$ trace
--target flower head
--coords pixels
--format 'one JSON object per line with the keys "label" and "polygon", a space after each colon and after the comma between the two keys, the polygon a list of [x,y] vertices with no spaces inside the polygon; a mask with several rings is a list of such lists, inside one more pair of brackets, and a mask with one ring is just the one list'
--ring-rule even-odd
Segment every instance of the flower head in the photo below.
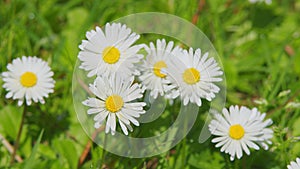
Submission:
{"label": "flower head", "polygon": [[300,169],[300,158],[296,158],[296,161],[292,161],[287,167],[289,169]]}
{"label": "flower head", "polygon": [[174,44],[173,40],[168,43],[166,43],[165,39],[160,40],[158,39],[156,43],[156,46],[151,42],[149,47],[146,47],[147,55],[145,60],[144,60],[142,65],[140,66],[141,74],[139,78],[141,82],[146,89],[150,90],[150,96],[151,96],[155,99],[159,96],[157,95],[164,96],[170,99],[174,98],[178,96],[178,94],[177,90],[172,90],[176,87],[173,85],[171,85],[170,76],[169,78],[165,69],[168,67],[169,63],[169,59],[172,59],[174,56],[173,52],[175,52],[179,50],[177,48],[173,48]]}
{"label": "flower head", "polygon": [[82,50],[79,53],[78,57],[82,62],[79,67],[89,72],[88,75],[90,77],[96,75],[105,75],[109,76],[117,72],[123,76],[129,77],[133,74],[139,74],[134,68],[134,64],[139,62],[143,55],[136,53],[143,47],[140,45],[132,45],[140,36],[135,33],[131,32],[131,29],[126,27],[126,25],[117,24],[115,23],[111,24],[107,23],[104,30],[96,26],[96,30],[92,30],[86,33],[87,40],[83,40],[81,45],[78,47]]}
{"label": "flower head", "polygon": [[244,151],[247,155],[251,154],[249,148],[254,148],[255,150],[259,150],[259,145],[263,146],[266,150],[268,148],[267,144],[271,144],[270,140],[273,136],[273,132],[268,126],[272,124],[272,120],[268,119],[264,121],[265,113],[261,114],[255,107],[251,110],[243,106],[240,108],[237,106],[230,106],[229,111],[225,108],[223,109],[222,114],[215,114],[214,118],[209,125],[209,129],[213,135],[218,136],[211,141],[216,144],[216,147],[221,147],[221,152],[224,152],[230,154],[230,159],[233,160],[236,156],[239,160],[242,156]]}
{"label": "flower head", "polygon": [[174,86],[176,84],[178,89],[182,100],[184,105],[186,105],[190,102],[195,103],[200,107],[202,103],[200,98],[204,98],[210,101],[214,98],[216,93],[220,92],[220,88],[213,83],[216,82],[223,81],[220,77],[223,73],[218,65],[218,64],[214,58],[208,58],[208,51],[201,56],[201,51],[199,48],[194,51],[191,47],[188,52],[186,49],[181,52],[175,52],[176,57],[170,61],[172,64],[166,69],[172,78]]}
{"label": "flower head", "polygon": [[2,73],[4,83],[3,87],[9,92],[6,94],[6,98],[13,98],[14,100],[18,99],[18,105],[21,106],[25,99],[27,105],[31,105],[32,101],[37,102],[45,103],[44,97],[48,97],[48,93],[53,93],[53,90],[55,82],[52,78],[54,74],[48,65],[48,63],[39,58],[30,56],[28,57],[23,56],[22,58],[13,59],[12,63],[8,64],[7,67],[8,71]]}
{"label": "flower head", "polygon": [[109,77],[97,77],[94,83],[90,85],[89,89],[97,97],[93,98],[89,98],[82,103],[91,108],[86,112],[89,114],[95,114],[94,119],[95,123],[94,127],[99,128],[106,120],[106,134],[110,131],[114,136],[116,129],[116,122],[117,118],[122,130],[124,134],[128,135],[127,127],[131,131],[133,130],[130,124],[132,122],[135,126],[139,126],[139,122],[135,119],[141,116],[140,115],[145,113],[143,106],[147,105],[143,102],[138,102],[134,100],[142,97],[143,90],[141,89],[139,84],[134,83],[134,77],[128,78],[122,78],[118,76],[113,75]]}

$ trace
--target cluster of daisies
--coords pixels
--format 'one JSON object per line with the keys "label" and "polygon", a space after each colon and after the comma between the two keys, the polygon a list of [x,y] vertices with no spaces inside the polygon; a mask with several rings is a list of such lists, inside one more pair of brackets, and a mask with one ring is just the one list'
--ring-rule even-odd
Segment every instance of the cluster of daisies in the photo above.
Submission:
{"label": "cluster of daisies", "polygon": [[[212,100],[221,89],[215,83],[222,81],[221,77],[223,73],[214,58],[209,56],[209,52],[203,52],[199,49],[194,50],[193,48],[186,50],[178,46],[175,46],[173,41],[167,42],[163,39],[152,42],[148,45],[142,44],[133,44],[138,40],[140,36],[133,32],[125,25],[107,23],[104,29],[97,27],[93,30],[86,33],[87,40],[83,40],[81,45],[79,46],[81,50],[78,57],[81,61],[80,68],[87,71],[87,76],[91,78],[95,76],[95,82],[89,86],[89,90],[96,96],[83,101],[83,104],[90,107],[87,111],[88,114],[93,114],[95,123],[94,127],[98,128],[105,123],[105,129],[106,133],[110,132],[114,135],[116,131],[116,121],[118,121],[123,133],[127,135],[129,130],[133,130],[132,125],[139,126],[138,117],[147,112],[143,109],[146,103],[136,101],[142,97],[146,89],[150,92],[150,96],[155,99],[160,96],[170,100],[180,98],[183,104],[193,103],[202,106],[201,99]],[[264,120],[266,114],[262,114],[256,109],[251,110],[245,107],[231,106],[229,112],[225,108],[221,114],[216,114],[209,127],[212,134],[218,136],[211,141],[216,144],[216,147],[222,147],[221,151],[230,154],[232,161],[236,156],[239,160],[244,152],[250,154],[249,147],[258,150],[260,145],[267,150],[274,132],[267,127],[273,123],[270,119]],[[146,51],[146,55],[140,54],[143,49]]]}
{"label": "cluster of daisies", "polygon": [[[151,97],[155,99],[160,96],[170,100],[180,97],[184,105],[190,103],[194,103],[201,107],[201,99],[208,99],[210,102],[221,89],[213,83],[223,80],[220,77],[223,73],[214,58],[208,56],[208,52],[202,54],[200,49],[195,50],[191,48],[188,51],[174,45],[173,41],[167,42],[163,39],[156,40],[156,44],[152,42],[148,46],[144,44],[134,44],[141,37],[125,25],[118,23],[107,23],[103,29],[96,27],[96,29],[86,33],[87,40],[83,40],[79,47],[81,50],[78,57],[81,62],[80,68],[86,71],[88,78],[94,78],[94,82],[89,85],[89,89],[96,96],[83,101],[83,104],[90,107],[86,113],[94,115],[94,127],[98,128],[104,124],[106,133],[110,132],[113,136],[116,131],[116,123],[118,122],[124,134],[128,135],[128,130],[132,132],[133,128],[131,125],[139,126],[138,117],[145,113],[144,107],[147,103],[137,100],[142,100],[145,90],[149,91]],[[142,51],[147,52],[146,56],[140,52]]]}
{"label": "cluster of daisies", "polygon": [[[203,52],[199,49],[195,50],[191,48],[187,50],[175,45],[173,41],[167,42],[163,39],[152,42],[148,45],[135,43],[141,37],[125,25],[118,23],[107,23],[103,29],[97,27],[93,30],[86,33],[87,40],[82,41],[78,57],[81,62],[80,68],[86,71],[88,78],[93,78],[94,82],[89,85],[89,90],[96,96],[88,98],[81,103],[88,107],[87,114],[93,116],[95,129],[105,125],[105,132],[114,135],[118,124],[125,135],[128,135],[128,130],[133,131],[132,125],[139,126],[138,118],[146,112],[144,108],[146,103],[141,101],[147,89],[153,98],[163,97],[171,101],[179,97],[184,106],[190,103],[202,105],[201,99],[211,100],[215,98],[220,89],[215,83],[222,81],[221,77],[223,73],[214,58],[210,57],[208,52]],[[266,114],[259,112],[256,108],[250,109],[246,107],[230,106],[229,109],[224,108],[222,112],[213,115],[213,119],[209,125],[209,131],[216,137],[211,140],[217,147],[221,147],[221,151],[229,154],[231,160],[240,159],[244,152],[249,156],[251,148],[257,150],[261,147],[267,150],[274,132],[269,128],[272,123],[272,119],[265,119]],[[11,98],[18,101],[20,107],[25,101],[27,106],[34,102],[45,103],[44,98],[48,97],[49,93],[53,93],[55,82],[52,78],[54,74],[46,62],[39,58],[23,56],[12,61],[7,67],[8,71],[1,74],[4,82],[3,87],[8,91],[5,98]],[[288,169],[295,169],[300,167],[300,159],[298,158],[288,166]],[[142,50],[146,51],[146,55],[142,54]]]}

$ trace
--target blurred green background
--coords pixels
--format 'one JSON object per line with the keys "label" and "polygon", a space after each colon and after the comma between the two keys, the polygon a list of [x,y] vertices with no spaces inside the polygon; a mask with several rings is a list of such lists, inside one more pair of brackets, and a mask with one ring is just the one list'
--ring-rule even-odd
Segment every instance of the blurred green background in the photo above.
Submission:
{"label": "blurred green background", "polygon": [[[72,74],[79,50],[78,46],[85,37],[85,32],[126,15],[141,12],[161,12],[173,14],[192,22],[205,33],[214,45],[218,52],[224,68],[227,84],[227,106],[232,104],[245,105],[249,107],[258,107],[261,112],[267,112],[269,118],[273,118],[274,139],[270,151],[253,151],[250,156],[244,155],[241,161],[230,162],[227,154],[220,153],[209,140],[202,144],[197,143],[199,132],[207,115],[200,115],[198,120],[188,137],[170,151],[154,157],[139,159],[132,159],[117,156],[105,151],[98,146],[93,145],[81,168],[157,168],[218,169],[222,168],[263,169],[278,169],[285,168],[290,161],[300,156],[300,145],[299,141],[300,129],[300,36],[300,1],[292,0],[273,0],[272,4],[268,5],[263,2],[253,4],[245,0],[188,0],[184,1],[174,0],[118,0],[100,0],[94,1],[66,0],[1,0],[0,5],[0,72],[6,71],[6,65],[15,58],[23,56],[37,56],[47,61],[55,73],[54,78],[56,80],[55,93],[51,94],[44,105],[37,104],[30,107],[26,117],[25,125],[18,154],[26,161],[22,163],[9,167],[10,154],[0,142],[0,168],[23,168],[38,169],[77,168],[78,161],[89,139],[82,129],[77,119],[72,103]],[[12,144],[16,137],[21,117],[22,108],[16,106],[16,101],[5,99],[6,90],[0,88],[0,134]],[[166,113],[164,122],[172,123],[174,117]],[[38,136],[44,128],[43,137],[39,143]],[[1,87],[4,82],[0,79]]]}

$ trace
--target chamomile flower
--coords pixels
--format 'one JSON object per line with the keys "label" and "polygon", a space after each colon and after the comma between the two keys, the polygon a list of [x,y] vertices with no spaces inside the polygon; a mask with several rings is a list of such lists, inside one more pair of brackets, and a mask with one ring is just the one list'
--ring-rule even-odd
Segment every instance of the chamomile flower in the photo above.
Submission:
{"label": "chamomile flower", "polygon": [[23,56],[22,58],[17,58],[12,61],[12,63],[8,64],[7,67],[8,71],[2,73],[3,80],[4,82],[3,87],[9,92],[6,94],[6,98],[11,98],[18,101],[18,105],[21,106],[25,99],[27,105],[31,105],[32,101],[37,102],[45,104],[44,97],[48,97],[48,93],[53,93],[53,90],[55,82],[52,77],[54,74],[48,65],[48,63],[39,58],[35,57],[28,56],[28,57]]}
{"label": "chamomile flower", "polygon": [[175,88],[175,86],[170,84],[171,83],[169,78],[164,69],[168,67],[169,61],[173,56],[172,52],[179,50],[177,48],[173,49],[174,43],[173,41],[166,43],[165,39],[160,40],[158,39],[156,43],[156,46],[151,42],[149,47],[145,47],[147,54],[146,58],[141,66],[140,65],[141,74],[139,78],[141,82],[146,89],[150,90],[150,96],[152,96],[155,100],[160,94],[160,96],[164,96],[171,99],[177,97],[178,95],[178,91],[176,90],[171,90]]}
{"label": "chamomile flower", "polygon": [[296,158],[296,161],[292,161],[287,167],[289,169],[300,169],[300,158]]}
{"label": "chamomile flower", "polygon": [[259,145],[263,145],[266,150],[268,147],[264,145],[271,144],[270,138],[271,139],[273,135],[273,131],[267,127],[272,124],[272,120],[268,119],[264,121],[265,113],[261,114],[256,108],[250,109],[243,106],[240,108],[237,106],[230,106],[229,111],[225,108],[223,109],[222,114],[215,114],[214,118],[209,125],[209,129],[211,133],[217,137],[211,140],[214,143],[216,143],[216,147],[221,147],[221,151],[229,154],[231,160],[234,160],[236,156],[239,160],[242,156],[244,151],[247,155],[250,155],[249,147],[259,151]]}
{"label": "chamomile flower", "polygon": [[135,33],[131,31],[131,29],[126,27],[126,25],[122,25],[119,23],[113,23],[111,24],[107,23],[104,30],[96,26],[96,30],[92,30],[86,33],[87,40],[83,40],[81,45],[79,47],[81,50],[78,56],[79,60],[82,61],[80,68],[81,68],[88,72],[88,77],[91,77],[95,75],[105,75],[109,76],[114,73],[118,73],[125,77],[128,77],[135,73],[139,73],[134,69],[134,64],[139,62],[143,55],[137,53],[142,47],[142,45],[133,45],[134,42],[139,39],[140,36]]}
{"label": "chamomile flower", "polygon": [[218,64],[214,58],[208,58],[208,51],[201,56],[201,50],[198,48],[195,52],[191,47],[188,52],[186,49],[181,52],[175,52],[175,58],[171,60],[172,64],[167,68],[167,72],[169,73],[172,78],[174,85],[177,85],[177,89],[179,90],[180,96],[183,101],[183,104],[186,105],[190,102],[195,103],[199,106],[203,105],[202,104],[201,98],[205,98],[210,102],[220,90],[218,86],[213,83],[222,81],[222,78],[220,77],[223,73],[218,65]]}
{"label": "chamomile flower", "polygon": [[128,135],[127,127],[131,131],[133,130],[130,124],[132,122],[135,126],[139,126],[139,123],[136,118],[140,117],[140,115],[145,113],[143,106],[147,105],[143,102],[138,102],[134,100],[142,97],[143,90],[141,89],[139,84],[134,83],[134,77],[128,78],[122,78],[116,75],[113,75],[109,77],[97,77],[93,85],[92,83],[89,88],[92,93],[95,94],[96,98],[89,98],[82,103],[91,108],[86,112],[90,115],[95,115],[94,118],[95,123],[93,127],[98,128],[106,122],[106,126],[105,131],[107,134],[110,130],[112,135],[114,135],[116,130],[116,121],[118,121],[124,134]]}

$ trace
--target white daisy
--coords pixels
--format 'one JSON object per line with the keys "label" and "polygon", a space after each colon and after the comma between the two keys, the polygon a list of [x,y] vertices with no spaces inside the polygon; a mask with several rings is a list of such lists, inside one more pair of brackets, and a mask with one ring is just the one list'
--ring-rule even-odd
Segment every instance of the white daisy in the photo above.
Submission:
{"label": "white daisy", "polygon": [[18,105],[21,106],[25,98],[27,105],[31,105],[32,101],[37,102],[45,104],[44,97],[48,97],[48,93],[53,93],[53,90],[55,82],[52,77],[54,74],[48,65],[48,63],[39,58],[35,57],[28,56],[28,57],[23,56],[21,59],[19,58],[13,60],[12,63],[7,65],[7,69],[10,70],[2,73],[4,83],[3,86],[8,92],[6,95],[6,98],[13,98],[14,100],[18,99]]}
{"label": "white daisy", "polygon": [[92,93],[96,95],[96,98],[89,98],[82,103],[85,105],[91,107],[87,112],[90,115],[95,113],[94,119],[95,123],[94,127],[99,128],[106,120],[106,127],[105,131],[107,134],[110,130],[114,136],[116,129],[116,117],[117,117],[122,130],[124,134],[128,135],[127,127],[131,132],[132,130],[130,123],[132,123],[136,126],[139,126],[139,122],[135,119],[141,116],[139,115],[145,113],[142,107],[147,104],[143,102],[137,102],[133,100],[143,97],[143,91],[138,83],[134,83],[134,77],[128,78],[122,78],[118,76],[113,75],[108,78],[104,77],[97,77],[94,84],[91,84],[89,88]]}
{"label": "white daisy", "polygon": [[296,161],[292,161],[287,167],[289,169],[300,169],[300,158],[296,158]]}
{"label": "white daisy", "polygon": [[78,47],[82,50],[79,53],[78,57],[82,62],[79,67],[89,72],[88,77],[96,75],[105,75],[109,76],[114,73],[118,72],[123,76],[130,77],[133,73],[137,73],[134,68],[134,64],[139,62],[144,56],[136,53],[142,48],[142,45],[132,45],[140,36],[133,32],[128,28],[124,25],[114,23],[112,24],[107,23],[105,26],[105,30],[100,30],[102,29],[96,26],[96,30],[92,30],[86,33],[87,40],[83,40],[81,45]]}
{"label": "white daisy", "polygon": [[270,119],[263,121],[265,117],[265,113],[261,114],[255,107],[251,110],[243,106],[240,108],[237,106],[230,106],[229,111],[225,108],[223,109],[222,114],[215,114],[214,118],[209,125],[209,129],[213,135],[218,136],[211,141],[216,144],[217,142],[216,147],[221,147],[221,152],[224,152],[230,154],[230,159],[233,160],[236,156],[239,160],[242,156],[244,151],[247,155],[251,154],[249,148],[254,148],[255,150],[259,150],[259,145],[263,145],[266,150],[268,148],[267,144],[271,144],[270,140],[273,136],[273,132],[268,126],[272,124],[272,120]]}
{"label": "white daisy", "polygon": [[156,43],[156,46],[151,42],[149,47],[146,46],[145,49],[148,53],[143,63],[140,67],[141,71],[141,75],[139,76],[140,82],[144,85],[146,89],[150,90],[150,96],[152,96],[155,100],[160,94],[160,96],[164,96],[167,98],[174,98],[178,96],[179,94],[177,90],[171,90],[175,88],[175,86],[170,84],[170,80],[165,71],[165,68],[167,68],[169,63],[169,59],[175,56],[173,56],[172,52],[179,50],[177,48],[173,49],[174,41],[170,41],[167,45],[165,39],[160,40],[158,39]]}
{"label": "white daisy", "polygon": [[214,58],[208,58],[208,51],[201,56],[201,51],[202,50],[198,49],[194,52],[192,48],[190,48],[188,53],[187,49],[180,52],[174,52],[175,58],[171,60],[171,63],[167,70],[168,73],[172,78],[174,85],[177,85],[182,100],[184,105],[186,105],[190,102],[195,103],[200,107],[202,103],[200,98],[204,98],[210,101],[215,97],[215,93],[218,93],[221,89],[212,82],[218,82],[223,80],[220,77],[223,73],[218,65],[218,64]]}
{"label": "white daisy", "polygon": [[263,129],[262,130],[263,134],[261,136],[260,140],[257,141],[258,144],[266,150],[270,149],[269,148],[269,144],[272,144],[271,140],[273,136],[273,130],[272,130],[266,127],[270,126],[273,123],[271,119],[268,119],[264,121],[265,117],[266,117],[266,113],[260,113],[257,108],[253,108],[251,111],[253,112],[251,113],[257,115],[252,119],[254,120],[261,121]]}

